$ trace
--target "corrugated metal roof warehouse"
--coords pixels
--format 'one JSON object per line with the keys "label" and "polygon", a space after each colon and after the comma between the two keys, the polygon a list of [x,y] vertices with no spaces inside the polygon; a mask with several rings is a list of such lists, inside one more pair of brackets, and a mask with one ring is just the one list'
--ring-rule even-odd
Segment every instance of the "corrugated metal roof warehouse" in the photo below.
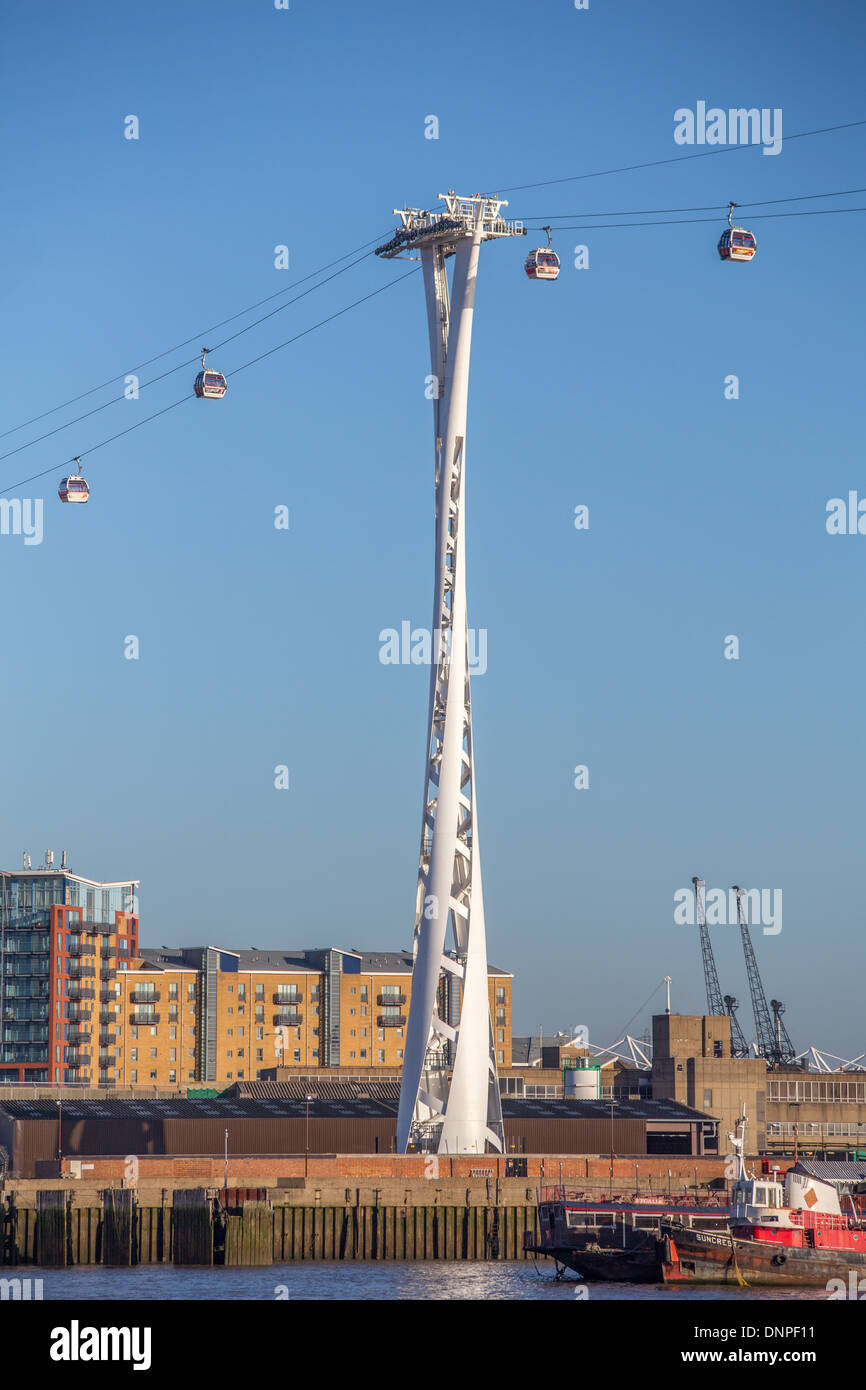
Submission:
{"label": "corrugated metal roof warehouse", "polygon": [[[310,1103],[308,1124],[306,1101],[289,1099],[228,1099],[114,1100],[107,1098],[64,1102],[60,1111],[55,1100],[12,1101],[0,1103],[0,1144],[8,1152],[11,1171],[22,1177],[34,1177],[36,1162],[57,1159],[59,1130],[63,1156],[222,1155],[227,1131],[230,1156],[318,1153],[369,1154],[394,1151],[397,1105],[381,1100],[316,1100]],[[624,1102],[615,1106],[613,1122],[608,1104],[589,1101],[503,1101],[507,1152],[600,1154],[613,1150],[622,1156],[664,1152],[694,1154],[713,1149],[714,1122],[707,1116],[671,1101]]]}

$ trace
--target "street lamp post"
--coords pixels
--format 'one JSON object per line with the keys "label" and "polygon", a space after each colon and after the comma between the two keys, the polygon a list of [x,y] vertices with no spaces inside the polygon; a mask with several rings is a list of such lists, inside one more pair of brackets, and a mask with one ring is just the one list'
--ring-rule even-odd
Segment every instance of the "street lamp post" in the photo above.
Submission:
{"label": "street lamp post", "polygon": [[307,1179],[309,1170],[309,1110],[310,1102],[317,1097],[313,1094],[307,1094],[305,1098],[306,1102],[305,1144],[305,1168],[304,1172],[305,1180]]}
{"label": "street lamp post", "polygon": [[58,1098],[56,1103],[58,1107],[58,1132],[57,1145],[58,1167],[58,1177],[61,1173],[62,1163],[62,1098]]}
{"label": "street lamp post", "polygon": [[229,1132],[227,1127],[224,1132],[224,1187],[227,1200],[228,1180],[228,1140]]}

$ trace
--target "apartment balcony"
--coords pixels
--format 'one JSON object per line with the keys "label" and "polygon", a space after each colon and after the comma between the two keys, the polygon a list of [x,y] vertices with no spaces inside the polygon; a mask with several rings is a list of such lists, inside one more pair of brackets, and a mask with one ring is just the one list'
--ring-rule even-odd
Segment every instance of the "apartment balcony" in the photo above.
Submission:
{"label": "apartment balcony", "polygon": [[95,986],[85,985],[75,985],[74,987],[70,987],[67,992],[67,997],[69,1001],[73,1003],[80,1000],[95,999]]}
{"label": "apartment balcony", "polygon": [[377,1016],[377,1026],[381,1028],[386,1027],[404,1027],[407,1021],[407,1016],[403,1014],[397,1014],[395,1015],[387,1014]]}
{"label": "apartment balcony", "polygon": [[115,944],[107,942],[102,943],[101,952],[101,956],[103,960],[114,959],[118,956],[117,947]]}
{"label": "apartment balcony", "polygon": [[115,1031],[101,1028],[98,1035],[98,1039],[100,1047],[112,1046],[116,1041],[116,1035]]}
{"label": "apartment balcony", "polygon": [[104,1071],[114,1066],[114,1059],[107,1057],[100,1057],[98,1061],[98,1066],[101,1071]]}
{"label": "apartment balcony", "polygon": [[95,978],[96,970],[95,966],[83,964],[74,963],[69,965],[67,973],[69,978],[72,980]]}
{"label": "apartment balcony", "polygon": [[68,1011],[68,1018],[71,1023],[82,1019],[90,1019],[93,1007],[89,1004],[82,1004],[70,1003]]}
{"label": "apartment balcony", "polygon": [[71,957],[76,958],[95,955],[96,949],[94,943],[84,942],[71,943],[67,942],[66,949],[66,953]]}
{"label": "apartment balcony", "polygon": [[160,1021],[160,1016],[157,1012],[141,1014],[133,1011],[130,1015],[130,1023],[135,1026],[149,1026],[158,1024]]}
{"label": "apartment balcony", "polygon": [[67,1036],[67,1043],[72,1044],[90,1041],[92,1033],[91,1027],[78,1026],[68,1027]]}
{"label": "apartment balcony", "polygon": [[75,986],[70,986],[67,991],[67,998],[70,1004],[78,1004],[79,999],[96,999],[96,988],[95,984],[75,984]]}
{"label": "apartment balcony", "polygon": [[278,991],[272,995],[272,1004],[284,1007],[296,1007],[302,1003],[304,995],[300,992],[292,992],[282,993]]}
{"label": "apartment balcony", "polygon": [[160,1001],[161,994],[159,990],[148,991],[140,989],[134,988],[129,993],[129,999],[131,1003],[138,1004],[148,1004]]}
{"label": "apartment balcony", "polygon": [[99,998],[102,1003],[114,1002],[118,996],[113,988],[104,987],[99,990]]}
{"label": "apartment balcony", "polygon": [[117,971],[116,966],[103,964],[100,969],[100,979],[103,981],[108,981],[115,980],[117,976]]}
{"label": "apartment balcony", "polygon": [[91,935],[110,935],[116,933],[116,928],[113,921],[109,923],[99,922],[89,919],[85,919],[80,922],[79,930],[84,933]]}
{"label": "apartment balcony", "polygon": [[92,1054],[89,1049],[70,1049],[67,1049],[64,1065],[71,1067],[78,1067],[90,1062]]}
{"label": "apartment balcony", "polygon": [[385,994],[381,993],[377,995],[377,1006],[404,1006],[407,1001],[407,997],[405,993],[393,994]]}
{"label": "apartment balcony", "polygon": [[297,1010],[289,1007],[285,1007],[277,1010],[273,1017],[273,1024],[283,1026],[297,1026],[301,1025],[303,1017],[301,1013]]}

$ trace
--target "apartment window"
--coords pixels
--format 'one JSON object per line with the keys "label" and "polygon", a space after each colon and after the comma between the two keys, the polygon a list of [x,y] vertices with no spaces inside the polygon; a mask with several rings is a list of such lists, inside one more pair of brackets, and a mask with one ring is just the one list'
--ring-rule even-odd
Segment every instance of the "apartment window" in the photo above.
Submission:
{"label": "apartment window", "polygon": [[350,1029],[350,1036],[355,1038],[356,1034],[356,1030],[354,1029]]}
{"label": "apartment window", "polygon": [[256,1049],[256,1060],[263,1061],[263,1049]]}
{"label": "apartment window", "polygon": [[150,1055],[151,1059],[155,1059],[157,1056],[157,1048],[150,1048]]}
{"label": "apartment window", "polygon": [[227,1029],[227,1036],[232,1037],[233,1035],[233,1030],[234,1029],[231,1028]]}
{"label": "apartment window", "polygon": [[402,1049],[398,1049],[396,1055],[399,1061],[403,1059],[403,1051]]}
{"label": "apartment window", "polygon": [[505,1004],[506,1000],[506,992],[504,986],[496,986],[495,991],[495,1000],[496,1004]]}
{"label": "apartment window", "polygon": [[295,1062],[300,1062],[301,1058],[301,1054],[300,1049],[294,1049],[293,1056]]}
{"label": "apartment window", "polygon": [[350,1051],[350,1059],[355,1059],[356,1054],[355,1051]]}
{"label": "apartment window", "polygon": [[191,1004],[188,1011],[191,1016],[195,1016],[196,1009],[194,1004]]}
{"label": "apartment window", "polygon": [[497,1054],[497,1059],[500,1064],[504,1064],[504,1051],[500,1050]]}
{"label": "apartment window", "polygon": [[245,1007],[243,1004],[239,1004],[237,1011],[239,1015],[243,1015],[245,1012]]}
{"label": "apartment window", "polygon": [[385,1053],[384,1049],[379,1049],[377,1055],[379,1064],[385,1064]]}
{"label": "apartment window", "polygon": [[256,1027],[256,1040],[263,1040],[264,1034],[264,1029],[261,1027]]}
{"label": "apartment window", "polygon": [[195,982],[189,982],[187,988],[187,995],[189,1000],[194,1000],[196,995],[196,987]]}
{"label": "apartment window", "polygon": [[177,1036],[177,1027],[173,1024],[169,1029],[170,1039],[174,1040]]}
{"label": "apartment window", "polygon": [[169,1070],[169,1084],[176,1084],[177,1075],[176,1070]]}
{"label": "apartment window", "polygon": [[498,1041],[504,1044],[505,1038],[505,1029],[498,1029]]}
{"label": "apartment window", "polygon": [[256,1006],[255,1011],[255,1017],[257,1021],[264,1019],[264,1008],[261,1006]]}
{"label": "apartment window", "polygon": [[362,1005],[361,1009],[361,1013],[362,1017],[366,1017],[368,1011],[366,1006]]}
{"label": "apartment window", "polygon": [[319,1034],[319,1029],[314,1027],[313,1032],[314,1036],[318,1036]]}
{"label": "apartment window", "polygon": [[230,1058],[233,1057],[233,1050],[229,1049],[226,1053],[226,1056]]}
{"label": "apartment window", "polygon": [[227,1010],[228,1014],[233,1014],[234,1010],[232,1006],[229,1006]]}
{"label": "apartment window", "polygon": [[188,1070],[188,1079],[192,1081],[196,1079],[196,1074],[194,1070]]}
{"label": "apartment window", "polygon": [[228,985],[227,988],[227,992],[231,994],[235,993],[234,992],[234,986],[232,985]]}
{"label": "apartment window", "polygon": [[178,1008],[177,1004],[169,1004],[169,1020],[177,1020],[178,1016]]}
{"label": "apartment window", "polygon": [[351,986],[350,989],[350,994],[354,995],[358,992],[355,986]]}
{"label": "apartment window", "polygon": [[138,1028],[134,1025],[130,1027],[130,1035],[133,1040],[137,1040],[138,1034]]}
{"label": "apartment window", "polygon": [[244,1056],[244,1048],[238,1048],[237,1053],[238,1057],[240,1057]]}
{"label": "apartment window", "polygon": [[703,1108],[707,1110],[711,1109],[713,1105],[713,1093],[711,1089],[704,1089],[703,1096]]}
{"label": "apartment window", "polygon": [[245,1070],[242,1069],[238,1070],[237,1075],[238,1079],[243,1079],[244,1077],[244,1071]]}
{"label": "apartment window", "polygon": [[368,1001],[368,986],[364,985],[361,989],[360,997],[362,1002]]}
{"label": "apartment window", "polygon": [[265,989],[263,984],[256,984],[255,989],[255,999],[257,1002],[262,1001],[263,1003],[265,996]]}
{"label": "apartment window", "polygon": [[136,1062],[138,1061],[138,1048],[131,1048],[131,1061]]}
{"label": "apartment window", "polygon": [[240,1026],[238,1030],[238,1035],[242,1038],[245,1034],[245,1030],[243,1026]]}
{"label": "apartment window", "polygon": [[194,1025],[192,1026],[188,1026],[187,1031],[188,1035],[192,1037],[196,1036],[196,1029]]}
{"label": "apartment window", "polygon": [[231,1079],[233,1078],[233,1074],[230,1070],[226,1072],[226,1077],[227,1079]]}
{"label": "apartment window", "polygon": [[131,1084],[137,1084],[138,1080],[138,1075],[137,1070],[131,1070],[130,1074],[130,1078]]}
{"label": "apartment window", "polygon": [[246,997],[246,985],[243,981],[238,986],[238,996],[239,1000],[244,1000]]}
{"label": "apartment window", "polygon": [[169,1052],[169,1059],[172,1063],[176,1061],[176,1049],[172,1048]]}
{"label": "apartment window", "polygon": [[361,1036],[365,1038],[367,1037],[367,1028],[362,1028],[361,1031]]}
{"label": "apartment window", "polygon": [[150,1080],[155,1082],[157,1079],[157,1070],[150,1070]]}
{"label": "apartment window", "polygon": [[506,1012],[504,1008],[496,1008],[496,1020],[497,1024],[504,1024],[506,1021]]}
{"label": "apartment window", "polygon": [[312,986],[311,993],[311,999],[314,1001],[318,1001],[320,997],[320,986],[316,984]]}
{"label": "apartment window", "polygon": [[178,983],[171,983],[169,986],[169,1000],[178,1000]]}
{"label": "apartment window", "polygon": [[350,1008],[350,1012],[349,1010],[351,1016],[355,1016],[356,1012],[356,1008]]}
{"label": "apartment window", "polygon": [[196,1054],[194,1048],[188,1048],[188,1057],[194,1059]]}
{"label": "apartment window", "polygon": [[380,1027],[377,1031],[378,1035],[378,1041],[385,1041],[385,1029]]}
{"label": "apartment window", "polygon": [[366,1058],[367,1054],[367,1050],[365,1049],[361,1049],[360,1054],[361,1058]]}
{"label": "apartment window", "polygon": [[156,1037],[158,1030],[156,1025],[150,1026],[150,1036]]}

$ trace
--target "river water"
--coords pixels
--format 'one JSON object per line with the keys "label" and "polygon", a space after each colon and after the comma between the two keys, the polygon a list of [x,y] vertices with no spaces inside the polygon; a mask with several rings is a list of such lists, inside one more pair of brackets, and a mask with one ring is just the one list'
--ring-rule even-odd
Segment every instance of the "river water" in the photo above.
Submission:
{"label": "river water", "polygon": [[180,1301],[241,1300],[342,1301],[511,1300],[564,1301],[587,1298],[595,1302],[628,1301],[778,1301],[827,1300],[825,1289],[747,1289],[716,1287],[674,1288],[642,1284],[584,1284],[571,1277],[558,1282],[550,1271],[530,1262],[444,1262],[400,1263],[360,1262],[293,1264],[257,1269],[184,1267],[144,1265],[125,1270],[97,1266],[39,1270],[31,1267],[14,1271],[18,1276],[41,1279],[43,1300]]}

